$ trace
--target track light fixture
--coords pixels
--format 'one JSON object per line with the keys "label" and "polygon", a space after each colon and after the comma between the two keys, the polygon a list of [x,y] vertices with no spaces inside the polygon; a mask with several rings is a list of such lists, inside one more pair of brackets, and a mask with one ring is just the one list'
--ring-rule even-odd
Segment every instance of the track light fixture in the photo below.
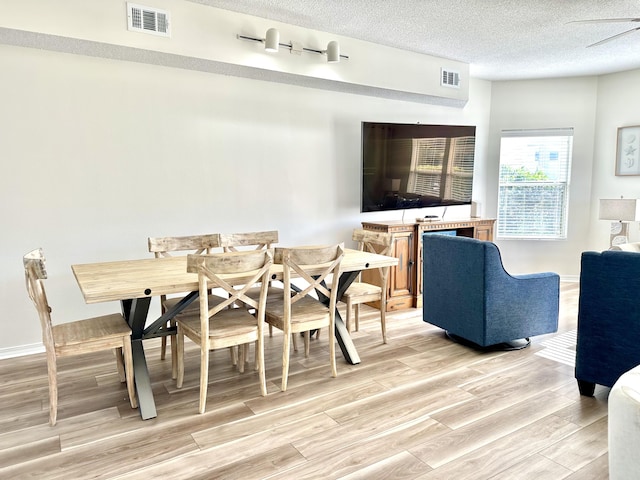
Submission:
{"label": "track light fixture", "polygon": [[264,39],[265,47],[265,51],[270,52],[278,52],[279,48],[279,32],[276,28],[271,28],[267,30],[265,40]]}
{"label": "track light fixture", "polygon": [[270,52],[278,52],[280,47],[289,49],[291,53],[299,54],[305,52],[315,53],[327,56],[327,63],[335,63],[340,61],[340,59],[348,59],[349,57],[340,53],[340,47],[338,41],[330,41],[327,46],[326,50],[303,47],[295,42],[285,43],[280,43],[280,38],[279,31],[274,28],[268,28],[265,38],[257,38],[238,34],[237,39],[259,42],[265,44],[265,51]]}
{"label": "track light fixture", "polygon": [[327,61],[330,63],[340,62],[340,49],[338,41],[330,41],[327,46],[326,54],[327,56]]}

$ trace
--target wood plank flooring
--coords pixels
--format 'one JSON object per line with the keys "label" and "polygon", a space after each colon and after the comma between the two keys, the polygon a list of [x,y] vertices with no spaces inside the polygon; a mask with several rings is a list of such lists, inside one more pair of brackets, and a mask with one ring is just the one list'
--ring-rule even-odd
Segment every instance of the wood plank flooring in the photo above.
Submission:
{"label": "wood plank flooring", "polygon": [[562,283],[559,334],[534,338],[530,348],[513,352],[480,353],[447,340],[440,329],[422,322],[420,309],[388,314],[388,345],[382,345],[377,310],[365,309],[360,330],[352,335],[362,361],[360,365],[349,365],[339,356],[337,379],[329,376],[327,335],[312,341],[310,358],[305,359],[302,350],[292,356],[288,392],[279,392],[282,334],[265,339],[269,396],[260,397],[257,375],[249,367],[242,375],[230,365],[228,351],[213,352],[206,414],[198,415],[199,351],[188,340],[184,388],[178,390],[170,376],[170,360],[160,361],[158,343],[145,344],[159,417],[144,422],[128,404],[125,385],[119,383],[112,354],[107,353],[62,359],[59,363],[59,402],[58,425],[48,427],[47,375],[44,353],[0,361],[0,478],[14,479],[116,479],[396,479],[506,479],[607,479],[607,389],[597,386],[595,398],[580,397],[571,365],[538,355],[547,340],[576,328],[578,283]]}

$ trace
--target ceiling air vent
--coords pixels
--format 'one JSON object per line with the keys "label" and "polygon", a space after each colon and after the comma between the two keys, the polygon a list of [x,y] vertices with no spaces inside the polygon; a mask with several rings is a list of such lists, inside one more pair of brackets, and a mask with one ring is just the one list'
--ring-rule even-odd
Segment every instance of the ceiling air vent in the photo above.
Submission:
{"label": "ceiling air vent", "polygon": [[161,36],[170,37],[169,12],[150,7],[143,6],[131,3],[127,3],[128,30],[152,34]]}
{"label": "ceiling air vent", "polygon": [[448,70],[443,69],[442,67],[441,72],[441,86],[455,88],[460,88],[460,76],[459,72]]}

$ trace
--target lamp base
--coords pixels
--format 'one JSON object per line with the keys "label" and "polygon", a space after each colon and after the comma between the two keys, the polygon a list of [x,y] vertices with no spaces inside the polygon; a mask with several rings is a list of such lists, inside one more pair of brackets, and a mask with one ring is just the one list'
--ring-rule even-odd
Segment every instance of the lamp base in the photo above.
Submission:
{"label": "lamp base", "polygon": [[611,222],[610,231],[610,247],[613,246],[628,243],[628,223],[622,222]]}

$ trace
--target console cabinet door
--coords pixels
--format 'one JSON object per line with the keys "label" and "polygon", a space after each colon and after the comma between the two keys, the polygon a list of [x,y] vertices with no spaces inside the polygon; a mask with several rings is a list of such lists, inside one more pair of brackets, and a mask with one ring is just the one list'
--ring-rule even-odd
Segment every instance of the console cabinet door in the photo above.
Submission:
{"label": "console cabinet door", "polygon": [[393,310],[412,307],[413,299],[412,300],[414,269],[415,269],[414,252],[414,241],[415,235],[412,233],[403,233],[395,235],[393,256],[399,259],[399,263],[396,267],[391,269],[389,277],[389,284],[387,305],[389,305],[388,310]]}
{"label": "console cabinet door", "polygon": [[493,241],[493,223],[488,224],[477,225],[474,230],[474,238],[485,241]]}

